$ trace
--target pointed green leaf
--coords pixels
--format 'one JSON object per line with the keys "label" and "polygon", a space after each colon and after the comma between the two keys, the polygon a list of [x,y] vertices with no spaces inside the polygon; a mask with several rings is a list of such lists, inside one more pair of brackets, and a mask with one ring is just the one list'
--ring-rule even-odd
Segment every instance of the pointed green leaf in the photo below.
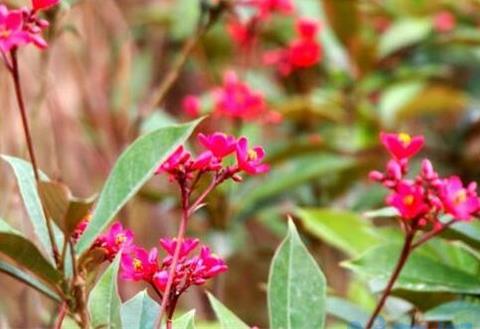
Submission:
{"label": "pointed green leaf", "polygon": [[293,223],[289,221],[289,233],[277,250],[271,264],[268,285],[268,303],[270,323],[270,329],[307,329],[324,327],[326,308],[326,280],[321,270],[303,243]]}
{"label": "pointed green leaf", "polygon": [[33,288],[55,301],[60,302],[60,298],[57,293],[56,293],[42,283],[40,281],[29,274],[24,272],[17,268],[5,262],[0,261],[0,271],[20,281]]}
{"label": "pointed green leaf", "polygon": [[125,204],[144,184],[153,174],[160,164],[180,145],[185,142],[201,119],[185,124],[165,127],[141,136],[122,153],[111,172],[103,189],[100,195],[89,225],[87,229],[77,244],[78,255],[87,250],[96,237],[108,226],[118,212]]}
{"label": "pointed green leaf", "polygon": [[159,305],[149,296],[146,290],[143,290],[131,299],[124,303],[121,307],[121,316],[122,324],[123,328],[136,329],[149,328],[153,328],[160,309]]}
{"label": "pointed green leaf", "polygon": [[453,321],[456,315],[460,313],[469,312],[473,313],[476,312],[480,312],[480,304],[468,301],[458,300],[442,304],[434,308],[427,311],[424,315],[425,321],[432,322],[442,322]]}
{"label": "pointed green leaf", "polygon": [[118,292],[117,278],[120,260],[120,256],[117,256],[113,263],[106,269],[93,289],[90,294],[88,306],[91,318],[92,327],[97,328],[101,327],[107,329],[121,329],[121,320],[120,313],[121,301]]}
{"label": "pointed green leaf", "polygon": [[356,213],[340,210],[324,208],[309,208],[307,209],[298,209],[296,213],[301,220],[306,230],[330,244],[338,248],[349,255],[356,256],[382,240],[380,238],[369,221],[362,218]]}
{"label": "pointed green leaf", "polygon": [[247,325],[232,312],[210,293],[207,293],[210,303],[221,325],[221,329],[228,329],[232,328],[239,329],[249,329],[249,326]]}
{"label": "pointed green leaf", "polygon": [[[23,159],[5,155],[0,156],[10,165],[14,172],[25,207],[33,227],[35,233],[44,249],[49,252],[51,262],[53,263],[53,258],[51,242],[50,241],[46,224],[46,220],[42,208],[42,204],[36,188],[36,184],[31,164]],[[40,174],[42,179],[48,179],[44,174]]]}
{"label": "pointed green leaf", "polygon": [[44,257],[34,244],[20,233],[14,229],[2,219],[0,219],[0,253],[1,253],[9,257],[18,264],[36,275],[53,286],[57,285],[62,279],[61,275]]}
{"label": "pointed green leaf", "polygon": [[[428,252],[428,248],[423,247],[411,254],[396,283],[395,287],[415,291],[465,293],[480,294],[480,280],[477,276],[472,274],[457,267],[452,266],[435,258]],[[343,263],[344,266],[365,277],[375,280],[376,285],[380,287],[384,287],[400,254],[401,245],[397,244],[388,244],[371,248],[358,258],[348,262]]]}
{"label": "pointed green leaf", "polygon": [[173,328],[178,329],[195,329],[195,324],[194,320],[195,314],[195,310],[192,310],[187,313],[173,320]]}

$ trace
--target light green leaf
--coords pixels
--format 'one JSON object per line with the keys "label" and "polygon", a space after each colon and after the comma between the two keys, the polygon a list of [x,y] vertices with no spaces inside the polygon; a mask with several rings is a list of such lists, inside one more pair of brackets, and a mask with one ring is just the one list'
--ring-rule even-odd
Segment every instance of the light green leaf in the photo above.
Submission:
{"label": "light green leaf", "polygon": [[207,293],[210,303],[217,317],[220,322],[222,329],[249,329],[249,326],[247,325],[232,312],[227,308],[217,299],[211,294]]}
{"label": "light green leaf", "polygon": [[0,219],[0,253],[1,253],[9,257],[18,264],[22,266],[42,279],[53,286],[56,286],[61,281],[62,277],[60,273],[46,260],[34,244],[20,233],[14,229],[2,219]]}
{"label": "light green leaf", "polygon": [[350,329],[355,329],[364,327],[367,322],[369,318],[369,314],[360,308],[356,305],[344,299],[337,297],[327,297],[327,312],[331,315],[337,318],[342,320],[348,324]]}
{"label": "light green leaf", "polygon": [[465,311],[458,313],[454,316],[453,322],[454,326],[455,329],[479,329],[480,319],[480,309],[478,309],[474,311],[471,310]]}
{"label": "light green leaf", "polygon": [[178,0],[174,2],[174,6],[171,13],[173,21],[172,20],[171,34],[174,39],[180,40],[188,37],[194,33],[197,26],[198,19],[200,15],[200,1],[184,0]]}
{"label": "light green leaf", "polygon": [[380,242],[381,239],[374,229],[371,223],[367,220],[352,212],[340,210],[324,208],[306,208],[304,209],[299,209],[295,212],[301,220],[306,230],[330,244],[338,248],[349,255],[353,256],[357,256],[372,246]]}
{"label": "light green leaf", "polygon": [[111,172],[103,189],[100,195],[89,225],[87,229],[77,244],[77,253],[80,254],[88,249],[94,240],[110,223],[118,212],[124,205],[144,184],[153,174],[160,164],[180,145],[185,142],[201,119],[189,123],[165,127],[144,135],[140,137],[122,153]]}
{"label": "light green leaf", "polygon": [[134,329],[153,328],[160,309],[160,307],[148,294],[146,290],[143,290],[131,299],[124,303],[121,307],[121,316],[122,324],[123,328]]}
{"label": "light green leaf", "polygon": [[[5,155],[1,155],[2,159],[6,161],[11,167],[13,169],[26,210],[33,227],[34,231],[42,246],[49,254],[49,260],[53,263],[53,257],[52,248],[48,233],[45,216],[42,209],[42,204],[37,189],[32,167],[30,163],[22,159]],[[41,172],[41,178],[47,180],[48,178]]]}
{"label": "light green leaf", "polygon": [[268,285],[268,303],[270,323],[270,329],[307,329],[324,327],[326,308],[326,281],[322,272],[300,238],[294,224],[290,220],[289,225],[289,233],[277,250],[271,264]]}
{"label": "light green leaf", "polygon": [[385,218],[391,218],[398,217],[398,211],[393,207],[384,207],[379,209],[367,211],[362,214],[362,216],[368,219]]}
{"label": "light green leaf", "polygon": [[428,36],[432,29],[432,22],[430,19],[414,18],[406,18],[394,22],[388,30],[381,36],[379,46],[379,57],[385,57],[401,49],[415,44],[420,42]]}
{"label": "light green leaf", "polygon": [[30,275],[11,265],[5,262],[0,261],[0,272],[7,274],[33,288],[55,301],[60,302],[61,300],[57,293],[53,291],[38,280]]}
{"label": "light green leaf", "polygon": [[[476,276],[435,259],[425,251],[420,249],[411,254],[396,283],[395,287],[415,291],[440,292],[465,293],[472,293],[476,294],[480,293],[480,279]],[[357,259],[343,263],[344,266],[365,277],[375,279],[377,285],[384,287],[400,254],[401,245],[397,244],[387,244],[369,249]]]}
{"label": "light green leaf", "polygon": [[173,328],[178,329],[195,329],[195,324],[194,320],[195,314],[195,310],[191,310],[191,311],[173,320]]}
{"label": "light green leaf", "polygon": [[469,312],[480,312],[480,304],[476,304],[471,302],[465,301],[455,301],[442,304],[426,312],[424,316],[425,321],[434,322],[440,322],[453,321],[456,315],[460,313]]}
{"label": "light green leaf", "polygon": [[109,265],[109,266],[102,275],[96,285],[91,292],[89,300],[88,307],[90,314],[92,327],[96,328],[100,327],[108,329],[121,329],[121,320],[120,313],[121,301],[118,292],[117,281],[118,269],[119,271],[120,256],[117,256],[113,263]]}
{"label": "light green leaf", "polygon": [[387,88],[381,96],[379,107],[381,117],[384,124],[391,127],[395,121],[399,112],[424,90],[426,85],[424,81],[418,80],[411,80],[409,81],[403,81],[392,85]]}

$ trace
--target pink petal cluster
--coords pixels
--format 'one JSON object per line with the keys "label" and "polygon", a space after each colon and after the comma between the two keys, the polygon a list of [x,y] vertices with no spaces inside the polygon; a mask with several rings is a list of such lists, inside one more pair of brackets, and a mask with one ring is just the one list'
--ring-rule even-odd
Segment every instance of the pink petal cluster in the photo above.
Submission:
{"label": "pink petal cluster", "polygon": [[94,243],[93,248],[102,248],[105,250],[106,256],[108,260],[112,261],[120,251],[124,252],[128,252],[133,246],[133,240],[134,236],[132,231],[128,229],[124,229],[120,222],[115,222],[108,231],[104,234],[98,237]]}
{"label": "pink petal cluster", "polygon": [[264,54],[263,60],[266,65],[275,65],[280,73],[283,75],[288,75],[296,69],[308,68],[318,64],[321,60],[323,56],[323,50],[321,45],[317,40],[317,35],[319,28],[319,26],[317,22],[310,19],[301,18],[296,22],[297,32],[297,38],[291,41],[287,47],[276,50],[269,51]]}
{"label": "pink petal cluster", "polygon": [[[195,175],[207,172],[213,172],[220,176],[225,180],[229,178],[236,180],[240,180],[238,174],[243,171],[251,175],[264,173],[268,171],[268,166],[262,162],[265,155],[263,148],[256,146],[250,149],[246,137],[237,138],[218,132],[208,135],[199,133],[198,138],[200,143],[205,149],[202,153],[195,158],[181,146],[174,151],[165,162],[161,164],[156,173],[159,174],[163,172],[169,174],[171,180],[181,181],[187,179],[193,179]],[[229,166],[224,166],[223,161],[225,158],[236,153],[237,164]]]}
{"label": "pink petal cluster", "polygon": [[[213,113],[218,116],[236,120],[243,120],[247,121],[262,120],[266,122],[277,122],[281,121],[281,117],[279,113],[273,112],[268,109],[264,96],[262,93],[252,89],[249,85],[239,79],[237,75],[234,71],[226,71],[223,77],[223,84],[213,89],[210,93],[213,100]],[[198,116],[200,112],[200,100],[196,96],[189,95],[184,98],[182,103],[183,109],[186,114],[191,117]]]}
{"label": "pink petal cluster", "polygon": [[38,17],[38,11],[45,10],[58,4],[60,0],[34,0],[32,3],[33,8],[28,8],[9,10],[4,4],[0,5],[0,51],[6,53],[19,47],[20,46],[31,43],[39,48],[43,49],[47,47],[46,41],[42,38],[41,34],[49,25],[48,21],[45,20]]}
{"label": "pink petal cluster", "polygon": [[456,19],[454,15],[450,12],[445,10],[445,11],[438,12],[434,17],[434,30],[440,33],[445,33],[450,32],[455,29],[456,25]]}
{"label": "pink petal cluster", "polygon": [[78,223],[71,235],[72,240],[73,240],[75,244],[79,239],[83,233],[84,233],[90,222],[92,217],[92,213],[90,213]]}
{"label": "pink petal cluster", "polygon": [[385,202],[396,209],[406,225],[414,228],[423,227],[430,223],[434,229],[441,227],[440,216],[446,214],[457,220],[467,221],[478,215],[480,211],[480,200],[477,195],[475,183],[470,183],[466,188],[458,176],[446,178],[441,178],[427,158],[422,161],[420,173],[413,179],[407,178],[409,167],[409,160],[420,151],[424,144],[424,136],[413,136],[403,133],[397,134],[381,133],[380,140],[393,158],[388,162],[385,172],[374,171],[370,172],[370,178],[381,183],[391,191]]}
{"label": "pink petal cluster", "polygon": [[[121,269],[121,277],[126,280],[138,281],[142,280],[154,286],[158,292],[164,293],[167,284],[169,269],[175,249],[178,243],[176,239],[160,239],[160,245],[166,253],[165,257],[159,261],[157,249],[154,248],[149,252],[142,248],[135,246],[128,251],[122,254]],[[187,238],[182,241],[180,256],[176,267],[171,294],[172,298],[177,298],[192,285],[202,285],[209,279],[221,273],[227,271],[228,267],[222,259],[212,254],[209,248],[205,246],[200,246],[200,254],[192,256],[192,252],[199,246],[199,240]]]}

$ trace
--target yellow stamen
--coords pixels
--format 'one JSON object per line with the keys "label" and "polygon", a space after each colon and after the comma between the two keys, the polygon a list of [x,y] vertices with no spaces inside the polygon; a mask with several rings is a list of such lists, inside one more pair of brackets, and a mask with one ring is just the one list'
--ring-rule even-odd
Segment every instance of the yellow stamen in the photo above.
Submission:
{"label": "yellow stamen", "polygon": [[134,257],[132,264],[133,262],[133,266],[136,271],[139,271],[143,269],[143,265],[141,261],[139,259],[135,258]]}
{"label": "yellow stamen", "polygon": [[408,195],[404,197],[403,200],[404,205],[409,206],[411,206],[413,204],[414,200],[414,196],[412,195]]}
{"label": "yellow stamen", "polygon": [[253,151],[255,150],[249,149],[248,152],[248,160],[256,160],[258,156],[257,153],[258,152]]}
{"label": "yellow stamen", "polygon": [[467,198],[467,195],[465,189],[462,189],[455,194],[454,201],[455,204],[458,205],[465,202]]}
{"label": "yellow stamen", "polygon": [[401,141],[404,146],[408,146],[410,144],[411,140],[412,139],[410,135],[406,133],[399,133],[398,136],[399,140]]}
{"label": "yellow stamen", "polygon": [[11,33],[11,31],[7,30],[2,30],[4,31],[0,31],[0,38],[5,39],[9,37]]}
{"label": "yellow stamen", "polygon": [[122,233],[118,234],[115,238],[115,242],[118,246],[119,245],[125,242],[126,240],[126,236]]}

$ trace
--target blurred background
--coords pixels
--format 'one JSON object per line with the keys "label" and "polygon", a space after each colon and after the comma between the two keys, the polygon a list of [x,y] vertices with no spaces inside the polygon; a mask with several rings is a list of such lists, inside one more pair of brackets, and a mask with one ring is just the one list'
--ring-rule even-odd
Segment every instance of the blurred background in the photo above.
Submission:
{"label": "blurred background", "polygon": [[[422,156],[429,156],[442,174],[457,173],[467,181],[480,179],[480,0],[292,0],[294,11],[273,13],[256,25],[250,21],[259,14],[249,8],[248,0],[230,1],[212,21],[212,14],[221,1],[173,0],[64,0],[60,7],[47,13],[51,25],[48,31],[49,49],[40,53],[30,46],[20,52],[20,69],[39,165],[50,177],[65,182],[77,196],[86,197],[98,192],[121,151],[139,134],[173,122],[185,122],[198,115],[214,112],[199,127],[202,132],[221,131],[238,136],[244,135],[265,148],[271,171],[266,175],[246,178],[242,184],[228,183],[211,195],[207,206],[190,222],[189,235],[200,238],[228,260],[229,271],[208,287],[246,322],[264,328],[267,322],[265,289],[270,261],[285,232],[287,213],[293,216],[309,247],[327,276],[330,292],[354,302],[366,310],[372,309],[375,299],[364,282],[356,279],[339,263],[357,254],[362,243],[351,226],[341,225],[342,217],[362,217],[363,212],[382,207],[385,191],[367,180],[368,170],[383,168],[386,157],[378,141],[379,131],[402,131],[426,136],[427,146]],[[118,218],[135,231],[137,244],[150,248],[157,245],[159,237],[174,236],[179,215],[177,188],[164,177],[153,177]],[[49,327],[54,307],[32,290],[0,274],[0,327],[25,328]],[[224,76],[227,71],[235,71],[237,78],[262,95],[267,115],[246,120],[215,114],[215,91],[224,84]],[[0,152],[28,158],[11,80],[4,67],[0,67]],[[272,51],[287,46],[299,36],[294,25],[302,18],[309,18],[320,24],[314,41],[321,47],[314,64],[286,72]],[[21,230],[31,232],[14,177],[6,163],[0,166],[1,216]],[[198,318],[206,323],[214,318],[202,289],[193,290],[181,300],[183,310],[196,309]],[[326,229],[299,214],[298,207],[313,208],[334,226]],[[165,97],[152,103],[152,96],[172,70],[178,72]],[[143,287],[139,284],[123,282],[120,286],[123,299],[130,298]],[[4,1],[10,7],[28,5],[27,1]],[[200,103],[192,105],[184,97],[191,95]],[[175,70],[181,54],[186,55],[186,61]],[[198,150],[198,142],[192,137],[190,149]],[[190,52],[185,52],[185,45],[197,42]],[[211,24],[205,28],[204,20],[208,11]],[[396,223],[380,221],[380,227]],[[428,306],[440,302],[438,295]]]}

